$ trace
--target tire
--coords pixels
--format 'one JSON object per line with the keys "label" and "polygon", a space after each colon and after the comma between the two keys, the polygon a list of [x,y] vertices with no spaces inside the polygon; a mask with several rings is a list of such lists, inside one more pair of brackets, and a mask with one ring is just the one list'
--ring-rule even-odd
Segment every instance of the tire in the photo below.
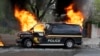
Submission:
{"label": "tire", "polygon": [[71,39],[67,39],[69,40],[66,40],[65,44],[64,44],[66,48],[70,48],[69,49],[74,47],[74,43],[75,44],[73,40]]}
{"label": "tire", "polygon": [[22,43],[22,46],[26,48],[32,48],[33,44],[33,42],[29,39],[24,39]]}

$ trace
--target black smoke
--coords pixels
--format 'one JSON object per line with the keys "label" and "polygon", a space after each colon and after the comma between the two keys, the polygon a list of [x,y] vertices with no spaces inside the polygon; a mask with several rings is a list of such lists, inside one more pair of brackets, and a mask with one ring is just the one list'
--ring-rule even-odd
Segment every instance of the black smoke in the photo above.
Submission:
{"label": "black smoke", "polygon": [[87,0],[57,0],[56,3],[56,10],[55,10],[58,14],[62,14],[66,13],[64,9],[64,8],[69,6],[69,5],[73,3],[74,4],[73,8],[75,12],[76,11],[79,9],[79,10],[83,10],[84,5],[88,3],[86,2],[90,2]]}
{"label": "black smoke", "polygon": [[73,0],[57,0],[56,3],[56,11],[55,9],[56,13],[60,14],[64,14],[65,12],[64,8],[67,7],[72,3],[73,3]]}
{"label": "black smoke", "polygon": [[19,7],[19,9],[26,9],[26,5],[28,2],[28,0],[9,0],[11,1],[11,5],[13,9],[15,6],[15,5]]}
{"label": "black smoke", "polygon": [[69,18],[66,16],[62,18],[58,18],[60,17],[64,14],[68,13],[64,10],[64,8],[69,6],[69,5],[73,3],[74,4],[73,8],[74,12],[77,12],[79,10],[82,12],[85,19],[86,21],[88,19],[90,15],[93,10],[93,2],[95,1],[91,0],[57,0],[56,2],[56,6],[54,7],[56,7],[54,11],[55,13],[53,14],[57,15],[57,18],[55,19],[60,20],[64,20],[64,18]]}

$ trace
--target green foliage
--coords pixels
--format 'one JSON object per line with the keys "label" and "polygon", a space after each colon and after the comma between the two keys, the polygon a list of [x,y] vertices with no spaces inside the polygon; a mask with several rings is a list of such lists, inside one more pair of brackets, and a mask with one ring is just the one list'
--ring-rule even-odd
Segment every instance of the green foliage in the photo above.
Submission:
{"label": "green foliage", "polygon": [[97,10],[95,11],[100,12],[100,0],[95,0],[95,4],[94,2],[96,9]]}
{"label": "green foliage", "polygon": [[9,1],[11,0],[7,1],[9,0],[2,0],[0,3],[0,33],[6,33],[13,34],[15,32],[15,28],[14,30],[13,27],[17,28],[16,24],[16,20],[14,18],[13,13],[12,15],[13,10],[11,10],[11,7]]}
{"label": "green foliage", "polygon": [[100,0],[94,0],[94,9],[93,14],[91,18],[92,18],[92,22],[95,23],[100,22]]}
{"label": "green foliage", "polygon": [[4,33],[5,34],[10,33],[8,34],[13,34],[17,31],[10,29],[8,29],[4,27],[0,27],[0,33]]}
{"label": "green foliage", "polygon": [[98,26],[100,29],[100,23],[99,21]]}

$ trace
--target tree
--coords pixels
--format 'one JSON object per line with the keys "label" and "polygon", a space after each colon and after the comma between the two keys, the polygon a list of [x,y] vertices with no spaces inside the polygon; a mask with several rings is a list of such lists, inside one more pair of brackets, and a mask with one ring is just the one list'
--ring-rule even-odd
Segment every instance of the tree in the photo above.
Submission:
{"label": "tree", "polygon": [[92,22],[95,23],[100,22],[100,5],[99,7],[100,3],[100,0],[95,0],[94,2],[94,6],[93,9],[94,7],[93,12],[94,13],[90,13],[93,15],[89,18],[92,18]]}
{"label": "tree", "polygon": [[[49,9],[49,7],[53,4],[53,5],[56,0],[30,0],[30,2],[28,3],[30,6],[33,12],[36,14],[39,20],[42,21],[44,16],[45,16],[45,13],[47,12],[48,9]],[[42,14],[41,11],[42,11]],[[42,11],[43,10],[43,11]]]}

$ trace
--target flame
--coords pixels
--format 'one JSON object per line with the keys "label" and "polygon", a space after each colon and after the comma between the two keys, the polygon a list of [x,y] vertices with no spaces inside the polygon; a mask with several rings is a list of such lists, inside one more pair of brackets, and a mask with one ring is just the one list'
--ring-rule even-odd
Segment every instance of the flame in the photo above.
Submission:
{"label": "flame", "polygon": [[20,22],[21,29],[22,31],[26,31],[30,30],[33,26],[37,24],[37,20],[35,15],[24,9],[20,10],[17,5],[16,7],[15,5],[15,15],[16,19]]}
{"label": "flame", "polygon": [[5,45],[3,43],[1,40],[1,35],[0,38],[0,47]]}
{"label": "flame", "polygon": [[84,17],[81,11],[80,10],[76,11],[75,12],[73,8],[74,4],[73,4],[69,5],[69,6],[65,8],[66,14],[67,15],[69,19],[65,21],[67,24],[76,24],[81,26],[82,28],[83,22],[84,18],[83,20]]}
{"label": "flame", "polygon": [[4,45],[0,40],[0,46],[4,46]]}
{"label": "flame", "polygon": [[41,23],[37,24],[34,28],[34,32],[44,32],[45,26]]}

